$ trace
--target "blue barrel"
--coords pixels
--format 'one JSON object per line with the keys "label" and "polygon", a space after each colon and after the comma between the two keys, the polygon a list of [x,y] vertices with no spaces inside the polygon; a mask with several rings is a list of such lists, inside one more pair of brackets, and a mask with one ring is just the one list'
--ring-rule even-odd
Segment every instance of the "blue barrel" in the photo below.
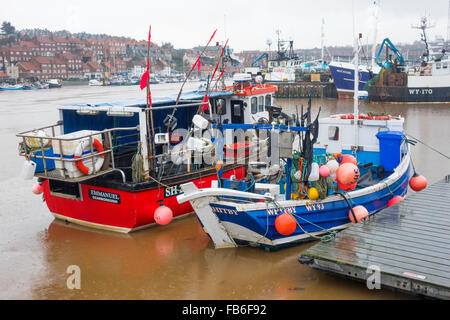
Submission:
{"label": "blue barrel", "polygon": [[400,150],[401,144],[405,136],[403,132],[399,131],[382,131],[376,134],[379,141],[379,149],[380,163],[384,168],[384,170],[389,172],[393,171],[399,165],[400,161]]}

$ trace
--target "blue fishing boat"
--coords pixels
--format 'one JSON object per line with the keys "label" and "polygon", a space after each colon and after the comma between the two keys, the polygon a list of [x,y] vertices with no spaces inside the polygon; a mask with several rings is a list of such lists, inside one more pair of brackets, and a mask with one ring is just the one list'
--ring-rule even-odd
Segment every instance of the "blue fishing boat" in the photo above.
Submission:
{"label": "blue fishing boat", "polygon": [[[256,178],[251,178],[249,183],[243,180],[239,181],[219,178],[215,188],[199,189],[190,183],[181,186],[184,193],[177,198],[179,202],[190,201],[200,221],[217,248],[232,247],[242,244],[263,246],[270,248],[283,246],[297,242],[331,236],[334,232],[348,227],[354,214],[353,209],[363,205],[369,216],[388,206],[388,201],[397,196],[404,196],[407,191],[410,175],[410,155],[402,132],[398,130],[391,130],[376,134],[378,129],[386,126],[391,129],[396,129],[404,123],[402,118],[392,118],[387,120],[364,119],[360,128],[360,151],[356,152],[359,170],[361,175],[354,190],[348,192],[338,187],[336,182],[326,190],[326,195],[321,199],[311,200],[308,196],[298,199],[298,183],[309,184],[310,189],[314,186],[318,188],[318,180],[311,182],[304,178],[295,180],[291,173],[299,169],[293,164],[304,158],[297,156],[285,159],[284,174],[287,179],[272,183],[255,183]],[[337,149],[336,140],[328,139],[328,134],[337,128],[341,128],[337,135],[333,132],[333,137],[340,135],[339,141],[342,146],[351,146],[353,142],[349,133],[353,126],[350,119],[344,119],[340,115],[319,120],[322,126],[314,150],[314,161],[323,166],[334,157],[330,154]],[[276,219],[286,212],[295,219],[295,228],[291,234],[282,234],[276,226]],[[274,127],[274,130],[282,132],[310,132],[306,127]],[[356,154],[345,147],[341,149],[343,155]],[[263,127],[254,126],[255,129],[263,130]],[[228,125],[221,125],[226,129]],[[229,125],[236,129],[236,125]]]}
{"label": "blue fishing boat", "polygon": [[[189,182],[181,186],[183,193],[176,198],[181,203],[189,201],[205,231],[211,238],[216,248],[235,247],[239,245],[249,245],[276,248],[303,241],[318,239],[329,240],[339,231],[354,223],[360,222],[402,198],[406,194],[411,175],[412,164],[408,143],[403,132],[404,119],[400,117],[363,115],[358,112],[358,72],[354,80],[354,113],[334,115],[319,119],[320,111],[315,120],[311,122],[311,98],[305,114],[287,116],[285,123],[278,123],[271,121],[267,124],[222,124],[217,127],[216,145],[221,146],[222,135],[230,141],[230,135],[221,131],[233,131],[254,130],[258,140],[270,141],[267,156],[259,164],[263,169],[255,171],[256,164],[249,163],[249,169],[244,179],[223,179],[221,175],[221,161],[218,161],[218,178],[211,188],[199,189]],[[231,141],[241,138],[245,144],[246,134],[241,133]],[[259,156],[261,150],[257,149],[248,153]],[[218,159],[222,159],[220,146],[216,151]],[[355,61],[358,61],[358,50],[355,50]],[[264,137],[265,130],[269,136]]]}

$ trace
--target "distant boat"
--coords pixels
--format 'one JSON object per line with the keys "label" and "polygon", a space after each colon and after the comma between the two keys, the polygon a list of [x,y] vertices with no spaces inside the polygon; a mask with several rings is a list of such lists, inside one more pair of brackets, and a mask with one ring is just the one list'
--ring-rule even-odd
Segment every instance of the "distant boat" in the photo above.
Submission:
{"label": "distant boat", "polygon": [[51,79],[48,81],[49,87],[50,88],[61,88],[62,86],[61,80],[57,79]]}
{"label": "distant boat", "polygon": [[[328,64],[332,78],[337,90],[339,98],[353,98],[354,92],[354,80],[355,66],[353,62],[342,62],[334,60]],[[367,65],[358,64],[359,81],[358,86],[359,96],[367,97],[366,84],[375,76],[379,73],[381,69],[375,62],[375,53],[377,45],[377,27],[379,7],[378,1],[374,0],[373,3],[373,20],[374,24],[373,29],[374,30],[373,37],[373,41],[371,51],[371,62]]]}
{"label": "distant boat", "polygon": [[102,86],[103,84],[102,82],[96,79],[92,79],[90,80],[89,81],[89,86]]}
{"label": "distant boat", "polygon": [[[374,102],[411,103],[446,103],[450,102],[450,57],[442,47],[442,52],[433,53],[428,43],[427,38],[426,30],[430,25],[426,17],[422,17],[419,25],[413,27],[423,30],[421,38],[425,45],[426,51],[423,55],[420,65],[412,67],[407,66],[402,56],[387,37],[383,42],[379,52],[383,49],[384,44],[396,54],[398,57],[394,60],[387,58],[386,61],[379,63],[382,68],[380,72],[368,85],[368,95],[369,101]],[[378,63],[378,55],[376,62]]]}
{"label": "distant boat", "polygon": [[22,90],[24,89],[24,85],[20,84],[12,85],[6,84],[8,85],[4,85],[0,86],[0,89],[3,90]]}
{"label": "distant boat", "polygon": [[[353,63],[339,62],[334,61],[329,64],[329,68],[335,85],[338,93],[339,98],[353,98],[354,92],[354,74],[355,68]],[[363,90],[365,90],[366,84],[382,69],[378,66],[375,66],[374,69],[370,69],[367,66],[359,65],[358,69],[359,75],[359,83],[358,87],[360,95],[366,95],[367,97],[367,92]]]}

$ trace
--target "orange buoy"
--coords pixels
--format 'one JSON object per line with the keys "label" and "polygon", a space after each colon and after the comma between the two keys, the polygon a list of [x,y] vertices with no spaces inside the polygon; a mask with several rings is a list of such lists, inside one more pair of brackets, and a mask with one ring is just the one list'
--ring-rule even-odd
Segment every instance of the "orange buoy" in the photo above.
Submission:
{"label": "orange buoy", "polygon": [[278,232],[283,235],[287,235],[286,236],[290,235],[295,231],[296,227],[296,221],[294,217],[290,214],[286,212],[276,217],[275,222],[275,227],[277,231]]}
{"label": "orange buoy", "polygon": [[343,156],[343,154],[339,152],[337,153],[333,153],[333,155],[334,159],[339,160],[337,159]]}
{"label": "orange buoy", "polygon": [[401,196],[397,195],[398,196],[395,196],[388,201],[388,207],[389,207],[395,204],[404,200],[405,199]]}
{"label": "orange buoy", "polygon": [[173,214],[172,210],[168,207],[164,205],[162,205],[156,209],[154,213],[154,218],[155,222],[161,225],[165,225],[169,224],[172,220],[173,218]]}
{"label": "orange buoy", "polygon": [[360,205],[359,205],[353,208],[353,210],[354,214],[356,218],[356,222],[355,221],[352,211],[352,210],[349,210],[349,218],[353,224],[354,223],[361,222],[362,220],[366,219],[369,215],[368,211],[367,210],[364,206]]}
{"label": "orange buoy", "polygon": [[355,157],[354,156],[349,154],[345,154],[344,156],[343,154],[341,161],[341,165],[345,163],[352,163],[356,165],[357,165],[357,161]]}
{"label": "orange buoy", "polygon": [[425,177],[416,173],[414,173],[413,177],[410,179],[409,184],[412,190],[418,192],[426,188],[427,186],[427,181]]}
{"label": "orange buoy", "polygon": [[341,164],[336,173],[337,181],[342,184],[345,185],[351,185],[357,183],[358,179],[359,179],[360,173],[358,168],[355,164],[347,162],[348,163]]}
{"label": "orange buoy", "polygon": [[338,182],[338,188],[344,191],[352,191],[356,188],[357,184],[357,183],[352,184],[348,185],[345,185]]}
{"label": "orange buoy", "polygon": [[43,186],[39,183],[35,183],[32,188],[32,192],[37,195],[42,194],[43,192]]}

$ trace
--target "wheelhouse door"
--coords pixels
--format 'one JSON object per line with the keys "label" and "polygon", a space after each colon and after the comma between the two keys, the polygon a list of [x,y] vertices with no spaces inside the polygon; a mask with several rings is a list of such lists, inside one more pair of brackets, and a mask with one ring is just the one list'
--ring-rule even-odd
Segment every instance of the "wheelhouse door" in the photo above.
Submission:
{"label": "wheelhouse door", "polygon": [[244,123],[244,114],[243,101],[239,100],[231,100],[231,122],[233,123],[240,124]]}

